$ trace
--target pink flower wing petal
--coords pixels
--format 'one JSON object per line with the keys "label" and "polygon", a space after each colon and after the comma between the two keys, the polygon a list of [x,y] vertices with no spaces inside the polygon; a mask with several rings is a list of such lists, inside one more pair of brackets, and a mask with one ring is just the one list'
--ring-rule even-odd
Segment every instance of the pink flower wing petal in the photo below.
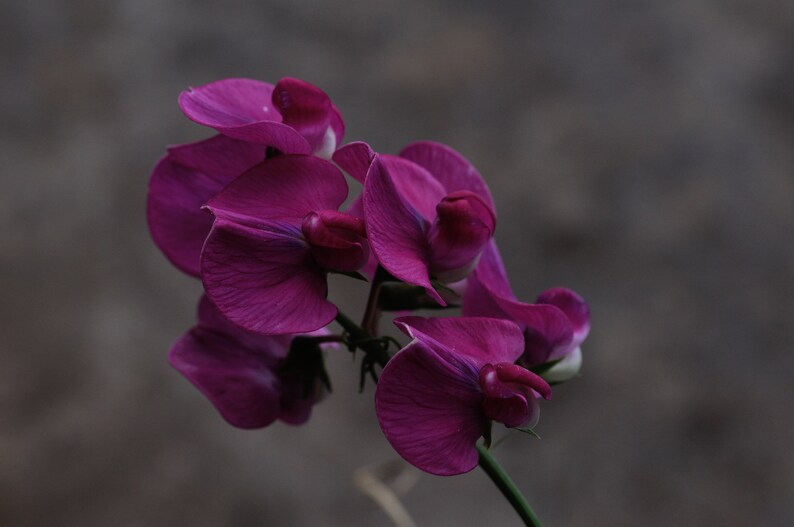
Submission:
{"label": "pink flower wing petal", "polygon": [[432,223],[436,216],[436,207],[448,193],[438,181],[426,170],[420,166],[403,158],[389,155],[377,155],[380,162],[380,171],[388,174],[399,196],[427,222]]}
{"label": "pink flower wing petal", "polygon": [[521,329],[513,322],[501,319],[477,317],[426,318],[419,317],[401,317],[394,320],[399,329],[411,337],[427,343],[444,356],[449,352],[467,356],[478,369],[489,363],[513,362],[520,357],[524,349],[524,339]]}
{"label": "pink flower wing petal", "polygon": [[303,241],[284,232],[257,230],[219,219],[215,222],[202,252],[202,280],[208,296],[221,313],[231,321],[249,331],[272,335],[313,331],[326,325],[336,316],[337,308],[326,300],[327,290],[326,274],[312,261],[309,249]]}
{"label": "pink flower wing petal", "polygon": [[257,165],[236,179],[206,205],[216,217],[256,227],[271,221],[281,221],[298,226],[310,211],[337,210],[347,197],[348,189],[343,174],[331,163],[313,156],[299,155],[278,155]]}
{"label": "pink flower wing petal", "polygon": [[476,442],[485,432],[486,422],[482,409],[482,395],[477,384],[476,372],[472,369],[462,370],[450,364],[421,342],[413,342],[396,355],[385,367],[378,382],[375,400],[376,415],[385,436],[394,449],[408,462],[429,473],[439,475],[455,475],[470,471],[477,465],[478,457],[475,446]]}
{"label": "pink flower wing petal", "polygon": [[381,265],[394,276],[407,283],[425,288],[428,294],[441,305],[447,304],[431,285],[427,259],[426,235],[422,219],[407,205],[398,192],[390,175],[385,169],[380,156],[376,156],[371,166],[365,182],[363,197],[367,235],[372,249]]}

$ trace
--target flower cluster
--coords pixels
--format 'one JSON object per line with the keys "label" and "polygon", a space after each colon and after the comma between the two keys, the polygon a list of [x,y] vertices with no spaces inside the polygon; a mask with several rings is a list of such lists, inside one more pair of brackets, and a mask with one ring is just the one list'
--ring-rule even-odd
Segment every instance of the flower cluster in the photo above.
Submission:
{"label": "flower cluster", "polygon": [[[199,302],[198,323],[172,346],[169,362],[212,402],[229,424],[244,428],[264,427],[279,419],[292,425],[306,422],[314,405],[331,386],[324,368],[325,355],[344,349],[364,351],[361,374],[376,378],[375,410],[385,437],[403,458],[429,473],[447,475],[463,473],[477,465],[477,441],[490,438],[493,421],[511,428],[533,428],[539,417],[539,399],[551,397],[551,386],[578,374],[582,358],[580,347],[589,330],[589,311],[582,297],[565,288],[554,288],[541,293],[533,304],[519,301],[512,291],[494,239],[497,217],[493,198],[481,175],[465,157],[447,146],[432,142],[413,142],[396,155],[377,153],[363,141],[343,145],[344,120],[325,92],[299,79],[285,78],[274,85],[247,79],[227,79],[182,92],[178,103],[187,117],[218,132],[204,141],[170,147],[151,174],[147,207],[148,224],[155,243],[178,269],[201,280],[205,294]],[[371,281],[371,291],[361,325],[355,324],[327,297],[329,272]],[[393,322],[412,342],[396,351],[393,338],[378,335],[378,321],[385,310],[406,313],[424,307],[461,307],[463,316],[443,318],[399,317]],[[361,183],[364,190],[346,208],[349,187],[345,174]],[[344,331],[336,334],[328,326],[336,319]]]}

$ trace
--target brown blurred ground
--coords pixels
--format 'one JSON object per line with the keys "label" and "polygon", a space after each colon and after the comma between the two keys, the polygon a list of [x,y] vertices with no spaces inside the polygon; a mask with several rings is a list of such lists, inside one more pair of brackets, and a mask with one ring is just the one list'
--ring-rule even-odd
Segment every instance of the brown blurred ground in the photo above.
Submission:
{"label": "brown blurred ground", "polygon": [[[322,526],[387,525],[386,517],[351,483],[354,468],[394,457],[373,420],[371,393],[355,394],[355,368],[344,352],[329,361],[337,389],[303,429],[280,425],[252,433],[228,428],[196,391],[165,364],[168,345],[191,324],[200,286],[170,267],[149,240],[143,214],[148,171],[167,143],[186,142],[209,134],[182,117],[175,102],[180,89],[233,75],[273,81],[292,74],[326,88],[348,121],[347,140],[366,139],[379,151],[393,152],[412,139],[440,139],[465,153],[488,179],[500,209],[498,236],[516,291],[527,301],[544,288],[562,283],[580,291],[591,303],[594,330],[587,344],[583,378],[556,389],[554,401],[544,405],[539,441],[513,437],[497,451],[548,526],[794,525],[794,421],[794,329],[794,38],[794,13],[790,0],[629,2],[608,0],[504,2],[386,0],[266,2],[40,0],[0,4],[0,160],[2,164],[0,259],[0,526]],[[404,500],[420,526],[518,524],[483,474],[448,479],[424,476]]]}

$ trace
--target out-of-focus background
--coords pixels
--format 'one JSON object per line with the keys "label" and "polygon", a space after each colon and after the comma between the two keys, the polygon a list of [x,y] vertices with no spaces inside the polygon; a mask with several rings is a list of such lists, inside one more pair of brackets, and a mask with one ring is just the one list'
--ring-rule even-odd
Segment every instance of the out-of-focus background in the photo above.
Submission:
{"label": "out-of-focus background", "polygon": [[[450,144],[474,161],[493,189],[499,212],[498,237],[516,292],[527,301],[549,286],[568,285],[589,299],[594,319],[581,378],[556,389],[537,428],[543,440],[512,436],[496,452],[548,526],[794,525],[794,381],[794,12],[790,0],[559,1],[363,0],[224,1],[98,0],[8,2],[0,5],[0,158],[2,170],[0,260],[0,526],[389,526],[387,516],[352,483],[355,469],[395,458],[373,419],[372,390],[356,394],[356,367],[344,351],[328,357],[336,392],[317,407],[309,425],[242,432],[226,425],[203,397],[165,363],[169,345],[191,325],[200,285],[171,267],[150,241],[143,213],[148,174],[166,144],[188,142],[211,134],[182,116],[175,101],[181,89],[225,77],[242,76],[275,82],[282,76],[299,76],[327,90],[349,125],[346,140],[366,139],[381,152],[395,152],[411,140],[432,139]],[[454,478],[421,477],[403,500],[419,526],[519,525],[512,511],[480,471]],[[337,283],[331,292],[355,315],[360,301]]]}

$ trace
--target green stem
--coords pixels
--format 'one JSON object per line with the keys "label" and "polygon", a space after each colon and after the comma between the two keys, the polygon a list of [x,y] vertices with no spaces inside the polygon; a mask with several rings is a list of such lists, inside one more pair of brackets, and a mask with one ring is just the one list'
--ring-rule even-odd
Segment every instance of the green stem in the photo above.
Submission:
{"label": "green stem", "polygon": [[491,454],[487,448],[480,444],[476,444],[479,455],[479,464],[519,515],[526,526],[533,527],[541,527],[540,522],[519,490],[506,472]]}

